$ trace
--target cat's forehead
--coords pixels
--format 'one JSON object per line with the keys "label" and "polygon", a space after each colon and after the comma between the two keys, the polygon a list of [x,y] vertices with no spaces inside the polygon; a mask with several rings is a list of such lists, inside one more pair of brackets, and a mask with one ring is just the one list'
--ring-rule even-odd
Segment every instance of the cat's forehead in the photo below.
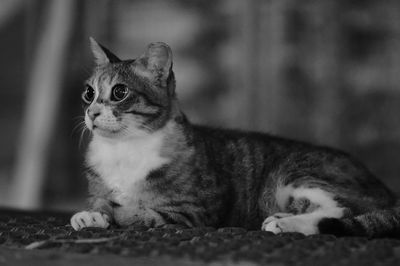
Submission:
{"label": "cat's forehead", "polygon": [[110,64],[110,65],[103,66],[99,66],[94,69],[93,73],[89,79],[88,78],[88,83],[90,83],[95,86],[107,83],[111,83],[115,82],[119,79],[123,79],[123,71],[121,71],[121,68],[118,68]]}
{"label": "cat's forehead", "polygon": [[149,74],[142,70],[138,66],[135,60],[128,60],[119,63],[107,64],[108,65],[97,66],[94,70],[92,76],[86,81],[89,83],[94,85],[112,83],[119,82],[126,83],[130,83],[134,80],[141,79],[141,80],[145,79],[146,81],[149,77]]}

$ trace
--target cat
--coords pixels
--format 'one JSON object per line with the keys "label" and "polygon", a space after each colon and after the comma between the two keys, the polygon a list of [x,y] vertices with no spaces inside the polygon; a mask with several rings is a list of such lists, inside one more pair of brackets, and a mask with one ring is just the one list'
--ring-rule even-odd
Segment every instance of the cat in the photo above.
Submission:
{"label": "cat", "polygon": [[112,223],[117,226],[142,225],[153,227],[162,227],[173,225],[188,227],[210,226],[215,227],[243,227],[249,229],[259,229],[275,233],[288,232],[298,232],[307,235],[322,233],[376,237],[399,235],[400,217],[395,195],[364,166],[350,155],[335,149],[282,138],[262,133],[213,128],[191,124],[180,108],[175,91],[175,81],[171,49],[167,44],[159,42],[150,44],[143,55],[133,60],[121,60],[109,50],[91,38],[91,47],[95,58],[96,66],[92,75],[87,81],[82,97],[84,105],[85,123],[92,135],[86,156],[87,174],[90,196],[88,209],[72,215],[71,224],[76,231],[86,227],[108,228]]}

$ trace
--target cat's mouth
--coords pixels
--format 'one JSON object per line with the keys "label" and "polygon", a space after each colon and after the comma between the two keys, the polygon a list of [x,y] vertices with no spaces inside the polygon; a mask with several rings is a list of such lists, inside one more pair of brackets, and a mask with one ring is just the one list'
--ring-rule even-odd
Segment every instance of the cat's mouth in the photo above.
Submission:
{"label": "cat's mouth", "polygon": [[99,125],[94,123],[92,127],[92,131],[102,136],[107,137],[115,136],[115,135],[120,133],[122,129],[123,128],[118,128],[110,127]]}

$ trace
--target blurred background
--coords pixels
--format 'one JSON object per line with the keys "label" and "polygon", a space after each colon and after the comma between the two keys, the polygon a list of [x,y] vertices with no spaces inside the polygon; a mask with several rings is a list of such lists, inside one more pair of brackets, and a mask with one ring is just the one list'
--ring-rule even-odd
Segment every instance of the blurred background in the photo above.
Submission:
{"label": "blurred background", "polygon": [[0,206],[34,209],[78,209],[84,204],[86,181],[83,175],[83,156],[86,144],[79,146],[80,130],[75,128],[82,119],[82,113],[80,97],[85,79],[89,77],[93,63],[88,38],[92,36],[123,59],[134,58],[140,55],[148,42],[161,41],[171,44],[174,54],[174,65],[177,81],[177,92],[184,109],[193,122],[226,127],[265,131],[287,137],[336,147],[349,152],[360,159],[400,196],[400,0],[375,1],[369,0],[216,0],[212,1],[188,0],[0,0],[0,12]]}

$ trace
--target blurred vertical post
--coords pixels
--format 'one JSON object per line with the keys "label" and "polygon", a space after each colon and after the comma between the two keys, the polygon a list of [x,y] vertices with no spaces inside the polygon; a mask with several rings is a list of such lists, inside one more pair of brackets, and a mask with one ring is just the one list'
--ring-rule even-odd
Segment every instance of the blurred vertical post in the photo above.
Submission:
{"label": "blurred vertical post", "polygon": [[241,1],[242,19],[242,41],[243,45],[242,62],[242,67],[241,71],[242,75],[242,82],[243,86],[241,89],[241,96],[242,112],[239,113],[239,120],[245,128],[254,128],[256,122],[254,114],[257,112],[257,105],[253,102],[257,96],[259,73],[257,68],[258,50],[259,49],[257,40],[259,19],[258,16],[258,0],[251,0],[247,1]]}
{"label": "blurred vertical post", "polygon": [[254,0],[249,1],[240,1],[239,8],[242,19],[240,26],[241,30],[241,38],[239,41],[244,45],[241,47],[242,53],[241,68],[240,85],[234,84],[239,95],[235,95],[236,99],[240,99],[240,110],[235,117],[235,125],[239,124],[243,128],[249,130],[269,131],[276,132],[279,130],[279,120],[282,109],[281,105],[282,92],[283,94],[281,77],[280,73],[284,64],[285,54],[287,49],[284,42],[284,11],[287,4],[287,0],[270,0],[266,1]]}
{"label": "blurred vertical post", "polygon": [[313,5],[314,19],[318,16],[318,21],[323,25],[324,29],[320,34],[316,34],[313,40],[316,46],[317,54],[313,67],[313,78],[318,87],[315,91],[317,100],[313,120],[314,136],[317,141],[331,145],[338,145],[340,141],[340,125],[338,125],[338,118],[342,108],[341,91],[343,84],[343,76],[341,70],[345,64],[340,57],[341,42],[340,33],[342,21],[340,19],[340,3],[333,1],[325,1],[323,2],[317,2]]}
{"label": "blurred vertical post", "polygon": [[259,73],[259,77],[257,94],[252,104],[257,106],[259,110],[255,110],[253,115],[256,123],[255,130],[266,131],[276,133],[279,131],[280,121],[285,114],[285,108],[283,99],[284,95],[282,76],[282,72],[285,62],[289,50],[285,41],[285,11],[288,5],[288,0],[270,0],[268,1],[263,1],[259,4],[258,9],[260,19],[258,37],[258,41],[260,48],[257,57],[258,59],[256,68]]}
{"label": "blurred vertical post", "polygon": [[44,186],[44,181],[46,164],[48,160],[48,151],[55,125],[57,114],[57,110],[61,94],[63,74],[67,61],[65,61],[69,42],[72,32],[72,28],[74,19],[76,0],[53,0],[48,2],[47,14],[45,18],[43,29],[38,39],[38,44],[33,58],[33,62],[28,82],[28,94],[20,137],[19,146],[14,177],[9,197],[9,202],[13,207],[34,209],[41,206],[41,198]]}

